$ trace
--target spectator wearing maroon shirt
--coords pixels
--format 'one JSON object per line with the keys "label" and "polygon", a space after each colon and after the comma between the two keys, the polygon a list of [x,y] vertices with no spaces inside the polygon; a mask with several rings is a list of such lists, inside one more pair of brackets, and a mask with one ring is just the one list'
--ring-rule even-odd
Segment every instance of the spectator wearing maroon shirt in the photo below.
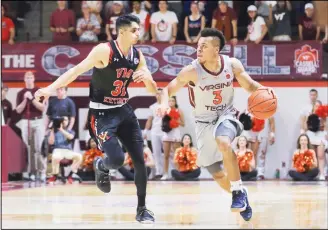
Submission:
{"label": "spectator wearing maroon shirt", "polygon": [[228,3],[225,1],[219,1],[219,7],[215,10],[213,14],[212,23],[211,27],[213,28],[217,28],[218,30],[222,31],[227,41],[230,41],[232,45],[236,45],[238,41],[237,38],[237,17],[235,12],[232,8],[228,7]]}
{"label": "spectator wearing maroon shirt", "polygon": [[[35,80],[34,74],[30,71],[27,71],[24,76],[25,86],[22,90],[18,92],[16,102],[17,105],[16,110],[17,113],[22,115],[21,126],[22,136],[23,142],[27,145],[28,149],[28,158],[27,173],[23,173],[23,177],[28,176],[25,174],[30,173],[29,178],[31,181],[35,181],[37,173],[41,173],[40,181],[45,181],[46,177],[46,158],[43,158],[41,154],[41,146],[44,136],[44,123],[42,117],[42,113],[44,109],[44,104],[36,100],[33,95],[39,88],[35,86],[34,82]],[[34,146],[34,149],[30,148]]]}
{"label": "spectator wearing maroon shirt", "polygon": [[2,16],[1,20],[2,28],[1,36],[2,38],[2,42],[3,44],[7,43],[11,45],[14,44],[15,31],[15,27],[13,22],[10,18],[5,16],[5,10],[6,10],[4,6],[0,6],[2,7]]}
{"label": "spectator wearing maroon shirt", "polygon": [[314,8],[312,3],[307,3],[305,6],[305,15],[301,17],[298,24],[299,36],[300,40],[319,40],[320,32],[320,26],[318,25],[316,25],[314,18]]}
{"label": "spectator wearing maroon shirt", "polygon": [[70,32],[73,32],[75,28],[75,15],[72,10],[66,9],[66,1],[57,1],[58,7],[52,14],[50,20],[50,29],[53,33],[53,41],[56,42],[68,42],[72,40],[72,38]]}
{"label": "spectator wearing maroon shirt", "polygon": [[2,91],[1,104],[1,108],[3,112],[4,122],[5,124],[9,125],[11,119],[12,111],[12,105],[10,101],[6,99],[6,96],[8,92],[8,87],[4,84],[2,83],[1,89]]}

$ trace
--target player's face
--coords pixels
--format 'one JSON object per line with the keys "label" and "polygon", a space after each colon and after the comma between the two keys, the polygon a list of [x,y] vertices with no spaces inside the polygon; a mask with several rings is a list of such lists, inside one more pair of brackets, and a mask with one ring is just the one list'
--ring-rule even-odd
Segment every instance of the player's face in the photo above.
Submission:
{"label": "player's face", "polygon": [[300,145],[303,146],[307,146],[308,144],[308,140],[306,136],[302,136],[300,139]]}
{"label": "player's face", "polygon": [[197,53],[197,57],[200,63],[204,63],[207,61],[214,60],[217,58],[219,51],[219,47],[213,45],[213,37],[201,37],[198,42]]}
{"label": "player's face", "polygon": [[239,147],[246,147],[247,143],[247,141],[245,137],[241,137],[238,139],[238,143]]}
{"label": "player's face", "polygon": [[140,27],[138,23],[134,22],[133,21],[130,27],[123,28],[122,37],[134,45],[135,44],[138,42],[140,34]]}
{"label": "player's face", "polygon": [[186,134],[183,138],[183,146],[185,146],[185,147],[190,145],[191,141],[190,137],[187,135]]}

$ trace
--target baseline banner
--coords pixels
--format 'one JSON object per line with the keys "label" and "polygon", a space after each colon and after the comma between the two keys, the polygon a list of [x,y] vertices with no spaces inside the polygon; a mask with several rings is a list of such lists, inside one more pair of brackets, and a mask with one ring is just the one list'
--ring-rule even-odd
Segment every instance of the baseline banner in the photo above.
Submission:
{"label": "baseline banner", "polygon": [[[319,80],[322,73],[322,46],[319,42],[313,41],[298,41],[296,42],[274,43],[269,43],[257,44],[240,42],[234,47],[228,44],[224,48],[221,53],[229,56],[238,58],[243,64],[246,70],[254,80],[276,80],[280,81],[291,80]],[[22,81],[25,72],[29,70],[35,73],[37,81],[52,81],[84,59],[95,45],[88,43],[73,43],[62,45],[50,43],[20,43],[12,45],[4,44],[2,46],[1,69],[3,81]],[[175,77],[183,67],[189,64],[192,60],[196,58],[196,45],[191,45],[184,42],[178,42],[173,45],[166,43],[149,43],[136,45],[136,48],[140,49],[145,56],[148,66],[156,81],[169,81]],[[78,77],[77,81],[89,81],[92,74],[92,69]]]}

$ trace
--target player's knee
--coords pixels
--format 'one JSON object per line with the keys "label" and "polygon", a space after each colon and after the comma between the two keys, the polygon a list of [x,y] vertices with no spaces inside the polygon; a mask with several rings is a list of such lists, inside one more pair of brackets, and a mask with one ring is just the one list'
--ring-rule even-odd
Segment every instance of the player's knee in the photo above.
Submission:
{"label": "player's knee", "polygon": [[104,160],[105,167],[109,169],[117,169],[121,167],[123,165],[125,157],[124,153],[121,147],[118,142],[115,138],[110,138],[110,139],[104,142],[102,146],[103,149],[106,155],[105,159]]}
{"label": "player's knee", "polygon": [[228,151],[232,148],[230,138],[226,136],[218,136],[217,138],[216,136],[216,141],[218,145],[218,148],[220,152],[224,153]]}
{"label": "player's knee", "polygon": [[[205,167],[215,180],[215,178],[221,178],[221,175],[224,176],[223,169],[223,163],[222,161],[218,161],[211,165]],[[221,173],[222,171],[222,175]]]}

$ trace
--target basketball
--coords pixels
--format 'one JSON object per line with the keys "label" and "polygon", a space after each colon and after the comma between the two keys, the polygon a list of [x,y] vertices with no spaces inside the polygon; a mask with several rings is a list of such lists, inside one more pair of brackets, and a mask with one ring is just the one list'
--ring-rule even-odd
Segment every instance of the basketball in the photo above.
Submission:
{"label": "basketball", "polygon": [[273,92],[272,93],[272,89],[263,87],[258,89],[249,96],[248,101],[248,111],[255,117],[259,119],[267,119],[274,115],[277,109],[277,99]]}

